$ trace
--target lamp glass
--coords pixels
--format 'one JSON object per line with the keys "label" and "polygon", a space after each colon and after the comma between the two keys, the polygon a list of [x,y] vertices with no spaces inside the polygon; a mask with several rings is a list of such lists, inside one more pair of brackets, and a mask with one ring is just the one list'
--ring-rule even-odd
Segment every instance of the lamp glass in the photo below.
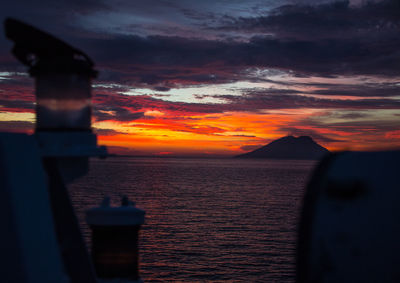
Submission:
{"label": "lamp glass", "polygon": [[36,110],[36,124],[37,130],[63,131],[67,130],[80,131],[90,131],[91,127],[91,79],[86,73],[43,73],[35,76],[36,82],[36,95],[37,99]]}

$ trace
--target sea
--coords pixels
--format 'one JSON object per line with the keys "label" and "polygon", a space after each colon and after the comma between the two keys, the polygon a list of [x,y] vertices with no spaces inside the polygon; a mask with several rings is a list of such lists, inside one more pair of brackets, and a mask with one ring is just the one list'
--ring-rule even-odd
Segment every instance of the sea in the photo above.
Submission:
{"label": "sea", "polygon": [[140,277],[147,282],[295,282],[295,252],[298,223],[305,187],[315,165],[314,161],[286,160],[216,159],[162,158],[111,157],[106,159],[91,159],[89,174],[69,186],[70,195],[80,223],[85,240],[90,250],[90,229],[85,221],[85,211],[99,205],[105,196],[110,196],[112,205],[120,205],[121,197],[125,195],[135,202],[136,206],[146,211],[146,220],[140,232]]}

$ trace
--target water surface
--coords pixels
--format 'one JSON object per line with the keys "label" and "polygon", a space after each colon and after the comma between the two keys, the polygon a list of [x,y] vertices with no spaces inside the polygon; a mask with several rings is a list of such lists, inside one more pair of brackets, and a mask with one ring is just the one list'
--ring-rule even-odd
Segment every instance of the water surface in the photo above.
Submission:
{"label": "water surface", "polygon": [[128,195],[138,206],[146,211],[146,222],[140,234],[140,269],[142,278],[147,282],[179,281],[188,282],[220,281],[253,282],[294,282],[294,260],[296,228],[304,187],[315,162],[307,161],[297,161],[222,159],[129,158],[109,158],[105,160],[92,159],[90,173],[70,187],[71,196],[83,229],[84,235],[88,242],[90,232],[84,221],[84,210],[99,205],[105,195],[111,196],[114,203],[118,203],[121,195]]}

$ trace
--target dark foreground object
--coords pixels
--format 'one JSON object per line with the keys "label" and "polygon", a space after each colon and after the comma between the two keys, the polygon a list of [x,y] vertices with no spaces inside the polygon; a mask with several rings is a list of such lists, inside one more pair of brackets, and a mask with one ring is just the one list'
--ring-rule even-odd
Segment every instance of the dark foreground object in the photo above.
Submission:
{"label": "dark foreground object", "polygon": [[132,204],[125,195],[122,199],[122,206],[116,207],[110,206],[110,200],[107,196],[100,207],[92,208],[86,212],[87,222],[90,226],[92,231],[92,258],[98,278],[123,278],[138,281],[140,280],[139,272],[138,247],[138,240],[140,227],[144,222],[144,211],[135,207],[133,202]]}
{"label": "dark foreground object", "polygon": [[4,24],[6,36],[14,42],[13,53],[19,61],[28,66],[30,75],[35,78],[36,110],[36,127],[35,134],[31,136],[23,134],[0,133],[0,199],[6,204],[2,212],[5,233],[1,237],[0,282],[55,282],[59,283],[70,282],[82,282],[93,283],[97,281],[91,261],[81,234],[80,227],[70,200],[66,185],[75,179],[86,174],[88,170],[88,156],[100,156],[96,137],[91,130],[91,80],[97,74],[93,67],[93,63],[87,55],[54,37],[23,22],[13,19],[7,19]]}
{"label": "dark foreground object", "polygon": [[139,280],[138,255],[138,234],[140,226],[130,227],[122,226],[112,227],[112,228],[105,226],[92,226],[92,242],[93,246],[92,255],[93,262],[96,268],[97,276],[101,278],[128,278],[132,280]]}
{"label": "dark foreground object", "polygon": [[390,152],[347,152],[333,155],[324,159],[316,169],[307,189],[304,201],[298,238],[297,257],[297,282],[400,282],[400,221],[400,185],[400,150]]}

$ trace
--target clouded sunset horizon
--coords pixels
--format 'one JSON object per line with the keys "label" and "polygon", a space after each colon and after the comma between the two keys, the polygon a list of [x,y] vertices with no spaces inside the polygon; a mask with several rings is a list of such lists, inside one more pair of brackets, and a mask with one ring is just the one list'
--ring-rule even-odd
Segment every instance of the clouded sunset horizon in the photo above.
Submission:
{"label": "clouded sunset horizon", "polygon": [[[108,146],[111,153],[134,155],[180,156],[233,156],[253,150],[285,135],[310,136],[321,145],[332,151],[345,150],[375,151],[400,148],[400,4],[397,0],[371,1],[290,1],[120,1],[116,3],[89,1],[51,3],[46,0],[37,5],[27,1],[6,3],[1,11],[2,21],[7,17],[13,17],[46,31],[83,51],[92,58],[100,75],[93,82],[93,129],[98,135],[99,143]],[[35,120],[34,80],[27,73],[27,69],[11,55],[12,43],[2,35],[0,41],[0,131],[33,132]]]}

